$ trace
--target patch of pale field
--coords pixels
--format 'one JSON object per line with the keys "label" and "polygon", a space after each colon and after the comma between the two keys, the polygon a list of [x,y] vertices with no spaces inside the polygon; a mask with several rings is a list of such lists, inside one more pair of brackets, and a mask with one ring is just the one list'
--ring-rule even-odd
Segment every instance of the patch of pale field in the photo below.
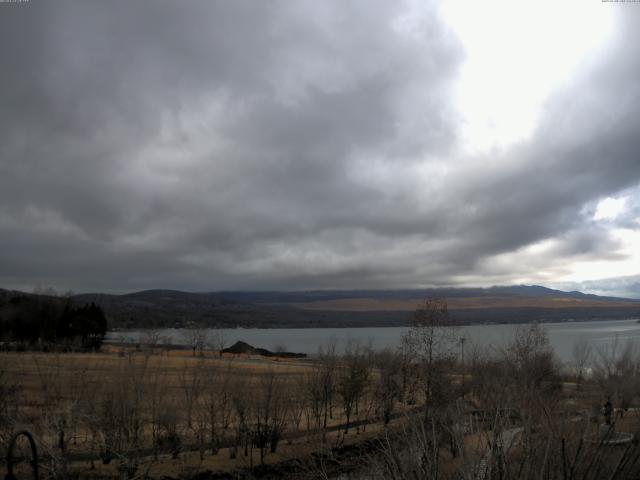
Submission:
{"label": "patch of pale field", "polygon": [[161,375],[163,383],[172,386],[179,384],[180,378],[199,369],[218,374],[228,369],[232,370],[234,375],[250,376],[274,372],[277,376],[292,376],[301,375],[310,368],[311,364],[294,363],[284,360],[269,360],[247,357],[230,357],[179,355],[172,352],[161,355],[148,355],[141,352],[123,355],[111,353],[25,353],[3,352],[0,355],[0,371],[4,383],[18,385],[28,391],[42,389],[43,383],[60,386],[63,391],[77,383],[85,385],[95,382],[104,383],[115,378],[129,377],[137,373],[144,374],[140,380],[148,381],[155,375]]}
{"label": "patch of pale field", "polygon": [[[449,309],[505,308],[570,308],[579,307],[584,308],[588,307],[592,308],[625,307],[630,309],[636,309],[636,305],[633,301],[617,300],[607,300],[559,297],[512,297],[485,296],[481,297],[473,297],[451,298],[447,299]],[[425,300],[419,298],[411,299],[347,298],[349,299],[319,300],[290,304],[298,308],[306,310],[353,311],[403,311],[410,312],[415,311]]]}

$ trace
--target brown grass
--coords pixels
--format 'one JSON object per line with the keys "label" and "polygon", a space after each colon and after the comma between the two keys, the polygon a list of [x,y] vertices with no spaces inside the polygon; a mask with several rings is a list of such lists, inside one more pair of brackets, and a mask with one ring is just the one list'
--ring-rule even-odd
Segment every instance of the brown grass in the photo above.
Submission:
{"label": "brown grass", "polygon": [[[212,352],[206,352],[201,356],[193,356],[192,351],[176,350],[153,354],[124,350],[120,347],[108,346],[100,353],[0,353],[0,370],[3,384],[17,386],[19,390],[21,426],[33,432],[46,447],[41,450],[55,452],[57,430],[48,424],[48,415],[69,408],[79,401],[100,401],[104,392],[126,388],[134,377],[141,388],[151,390],[153,382],[162,382],[162,401],[183,411],[184,393],[184,375],[190,375],[199,368],[207,372],[230,370],[232,380],[242,379],[251,397],[251,389],[266,373],[273,373],[283,381],[285,396],[293,396],[303,383],[305,374],[315,366],[312,361],[225,354],[222,358]],[[149,475],[155,478],[166,476],[179,477],[189,471],[216,470],[228,471],[259,464],[259,455],[255,449],[252,457],[245,457],[240,450],[236,459],[231,459],[229,448],[222,448],[215,456],[207,453],[201,461],[198,452],[183,452],[177,460],[165,453],[154,461],[149,456],[140,469],[150,468]],[[280,443],[277,453],[267,455],[265,463],[274,463],[305,456],[316,450],[320,444],[318,433],[302,434],[285,431],[285,437]],[[84,476],[117,476],[117,462],[103,466],[99,459],[92,463],[88,460],[73,460],[68,467]],[[361,428],[353,428],[346,437],[341,431],[328,432],[325,439],[326,445],[347,444],[364,440],[380,429],[381,425],[368,425],[364,433]],[[73,438],[68,438],[67,452],[72,455],[88,455],[90,431],[86,427],[75,427]],[[193,449],[196,443],[195,437],[183,425],[182,434],[186,450]],[[340,407],[336,404],[329,426],[337,426],[344,422]],[[147,427],[145,444],[149,444],[149,431]],[[220,377],[211,377],[213,381],[221,381]],[[303,420],[301,430],[305,429],[307,423]]]}

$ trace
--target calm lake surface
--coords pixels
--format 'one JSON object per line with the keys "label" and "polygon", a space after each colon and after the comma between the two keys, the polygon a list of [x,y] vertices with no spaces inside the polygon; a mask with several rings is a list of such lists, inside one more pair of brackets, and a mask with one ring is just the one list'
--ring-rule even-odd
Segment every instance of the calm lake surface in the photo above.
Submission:
{"label": "calm lake surface", "polygon": [[[335,340],[339,348],[343,348],[350,339],[371,343],[375,349],[398,347],[401,338],[407,331],[408,327],[372,327],[370,328],[304,328],[282,329],[220,329],[228,346],[240,340],[255,346],[274,350],[278,346],[284,347],[287,351],[315,354],[320,346],[327,345],[330,341]],[[617,339],[623,345],[628,341],[637,341],[640,345],[640,323],[635,320],[620,320],[580,322],[546,323],[541,325],[547,330],[551,343],[559,357],[564,360],[570,360],[574,344],[584,339],[596,347],[610,344]],[[499,348],[512,338],[515,331],[521,325],[479,325],[459,327],[460,333],[467,341],[464,349],[468,349],[474,344]],[[145,331],[114,331],[107,335],[108,340],[134,342],[144,340]],[[182,329],[164,329],[159,331],[160,337],[169,337],[174,344],[187,344],[185,333]]]}

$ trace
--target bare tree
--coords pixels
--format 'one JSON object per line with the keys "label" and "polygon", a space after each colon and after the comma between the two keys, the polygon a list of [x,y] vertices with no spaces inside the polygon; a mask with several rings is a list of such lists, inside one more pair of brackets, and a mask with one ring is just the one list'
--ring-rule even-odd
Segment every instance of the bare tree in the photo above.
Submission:
{"label": "bare tree", "polygon": [[213,352],[218,352],[219,357],[222,357],[222,351],[225,347],[226,343],[226,339],[223,331],[219,329],[216,329],[209,332],[211,332],[208,338],[208,344]]}
{"label": "bare tree", "polygon": [[275,453],[286,423],[287,415],[285,399],[283,393],[284,387],[282,379],[273,372],[273,370],[259,376],[258,384],[253,396],[252,417],[252,442],[258,448],[260,455],[260,461],[262,465],[268,448],[271,453]]}
{"label": "bare tree", "polygon": [[405,337],[406,344],[417,362],[419,377],[418,379],[423,389],[425,406],[425,415],[429,414],[429,407],[439,403],[444,399],[449,382],[447,372],[456,355],[455,349],[458,342],[458,331],[449,319],[446,299],[428,299],[423,301],[414,314],[411,326]]}
{"label": "bare tree", "polygon": [[588,367],[592,358],[592,348],[590,343],[584,339],[583,339],[574,344],[572,352],[572,365],[576,379],[576,389],[580,390]]}
{"label": "bare tree", "polygon": [[323,426],[322,421],[324,414],[325,408],[328,403],[325,399],[326,395],[324,372],[320,367],[315,366],[306,373],[304,380],[304,385],[306,392],[307,401],[305,402],[307,406],[305,410],[307,419],[307,429],[311,430],[312,427],[319,430]]}
{"label": "bare tree", "polygon": [[33,355],[32,359],[37,371],[42,402],[40,424],[43,430],[41,448],[48,456],[48,470],[64,477],[68,475],[68,442],[77,429],[80,412],[79,406],[80,386],[85,383],[85,371],[81,370],[75,375],[69,377],[65,386],[64,393],[70,395],[74,400],[68,401],[64,396],[59,380],[66,373],[59,354],[52,354],[43,363],[38,355]]}
{"label": "bare tree", "polygon": [[147,377],[148,383],[148,393],[146,401],[148,407],[148,411],[151,435],[151,443],[154,459],[158,456],[158,449],[160,445],[161,433],[161,419],[163,412],[169,408],[168,402],[166,398],[167,388],[167,380],[166,371],[161,363],[151,370]]}
{"label": "bare tree", "polygon": [[374,355],[374,364],[377,371],[377,375],[374,387],[373,398],[376,404],[376,410],[380,412],[385,426],[389,423],[393,414],[396,401],[401,398],[402,366],[402,360],[400,355],[388,350],[384,350]]}
{"label": "bare tree", "polygon": [[233,373],[229,363],[223,368],[214,368],[207,371],[206,378],[206,382],[202,399],[202,409],[209,438],[209,447],[212,455],[216,455],[223,440],[222,441],[223,432],[229,428],[232,406],[231,397],[232,379]]}
{"label": "bare tree", "polygon": [[197,356],[195,355],[198,354],[202,355],[204,349],[207,344],[209,339],[207,330],[203,328],[197,327],[193,327],[184,330],[185,339],[187,343],[192,350],[193,356]]}
{"label": "bare tree", "polygon": [[119,460],[119,468],[125,473],[127,478],[133,478],[138,470],[143,456],[142,447],[146,422],[145,407],[145,401],[148,397],[147,393],[148,357],[129,355],[119,359],[113,381],[105,384],[98,408],[99,419],[98,423],[102,438],[102,453],[103,463],[110,463],[114,458]]}
{"label": "bare tree", "polygon": [[289,418],[288,422],[292,427],[294,433],[296,434],[300,432],[301,424],[303,416],[308,407],[308,399],[305,387],[304,378],[302,379],[296,379],[296,381],[291,384],[287,385],[288,395],[288,401],[287,410]]}
{"label": "bare tree", "polygon": [[155,354],[157,348],[160,343],[161,338],[161,334],[159,330],[155,329],[147,329],[143,334],[141,340],[145,347],[150,353]]}
{"label": "bare tree", "polygon": [[319,366],[319,375],[315,378],[319,383],[319,392],[321,396],[323,419],[322,428],[326,429],[329,418],[333,418],[333,405],[335,386],[335,373],[337,360],[336,345],[335,339],[332,339],[325,348],[320,347],[318,352]]}
{"label": "bare tree", "polygon": [[614,396],[617,403],[621,408],[620,415],[628,409],[634,395],[638,392],[640,384],[637,345],[632,341],[627,341],[624,345],[620,344],[617,335],[609,344],[601,345],[596,348],[594,375],[599,384],[608,396]]}
{"label": "bare tree", "polygon": [[250,440],[250,424],[251,406],[246,379],[237,376],[234,377],[230,386],[231,397],[231,403],[233,407],[234,420],[233,424],[235,433],[234,443],[229,452],[232,459],[236,458],[238,448],[243,447],[245,457],[252,453],[253,444]]}
{"label": "bare tree", "polygon": [[190,430],[193,426],[192,422],[194,409],[199,399],[202,395],[205,381],[204,375],[205,371],[204,366],[204,359],[199,359],[194,366],[189,361],[184,364],[180,378],[180,385],[183,393],[186,416],[187,426]]}
{"label": "bare tree", "polygon": [[557,380],[558,366],[546,330],[538,324],[518,327],[511,341],[504,350],[506,364],[512,371],[513,377],[525,391],[534,391],[545,382]]}
{"label": "bare tree", "polygon": [[337,389],[342,400],[345,417],[345,427],[344,434],[348,433],[353,411],[358,412],[359,403],[364,392],[369,379],[370,367],[367,351],[357,342],[351,341],[348,344],[337,370]]}
{"label": "bare tree", "polygon": [[401,339],[398,351],[400,363],[400,373],[401,377],[400,386],[400,401],[407,404],[414,404],[416,400],[416,382],[410,380],[415,376],[416,364],[415,352],[412,344],[413,341],[410,335],[404,335]]}

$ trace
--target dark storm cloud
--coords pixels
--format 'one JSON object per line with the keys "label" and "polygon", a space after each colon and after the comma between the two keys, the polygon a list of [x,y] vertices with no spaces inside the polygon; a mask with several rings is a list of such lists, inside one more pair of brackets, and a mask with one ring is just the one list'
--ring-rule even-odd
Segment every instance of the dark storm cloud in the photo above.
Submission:
{"label": "dark storm cloud", "polygon": [[[508,282],[526,275],[527,266],[554,273],[557,259],[614,256],[617,244],[605,228],[593,227],[584,206],[640,183],[638,123],[639,89],[631,81],[640,70],[640,63],[631,52],[604,57],[569,90],[555,94],[533,139],[499,154],[471,157],[458,150],[459,119],[452,105],[452,86],[464,58],[461,46],[439,17],[437,4],[415,11],[415,5],[398,2],[91,2],[32,2],[3,5],[0,14],[0,54],[4,72],[0,79],[0,285],[22,288],[39,283],[80,290],[123,290],[160,287],[204,290],[226,288],[384,287]],[[519,264],[518,251],[552,238],[554,247]],[[634,19],[623,19],[618,48],[633,49]],[[505,265],[490,260],[505,255],[517,264]]]}

